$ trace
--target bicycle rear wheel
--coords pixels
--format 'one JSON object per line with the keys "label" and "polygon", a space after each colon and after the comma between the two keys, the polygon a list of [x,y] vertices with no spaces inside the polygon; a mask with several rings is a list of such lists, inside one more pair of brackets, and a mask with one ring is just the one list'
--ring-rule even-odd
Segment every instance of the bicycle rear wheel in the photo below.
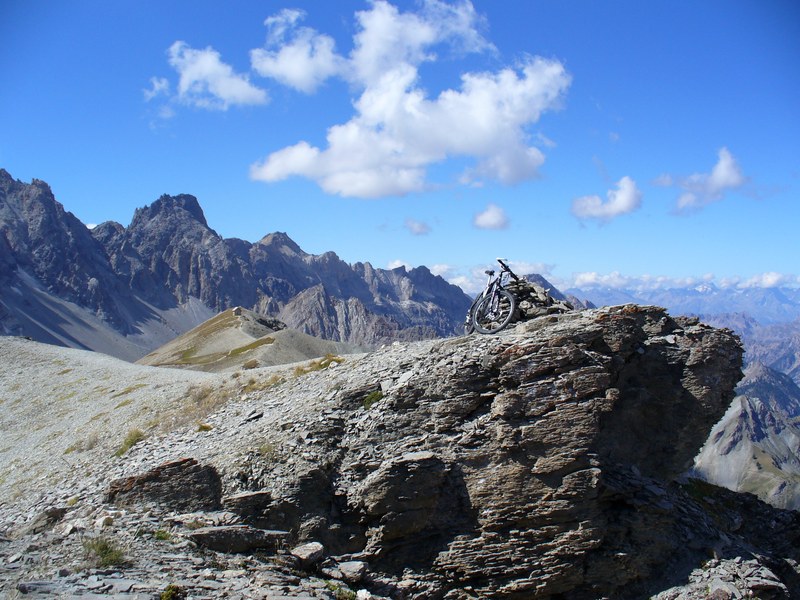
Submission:
{"label": "bicycle rear wheel", "polygon": [[516,311],[516,298],[509,292],[505,290],[499,290],[496,294],[488,296],[481,300],[475,308],[473,312],[473,325],[478,332],[485,334],[494,334],[506,328],[512,320]]}

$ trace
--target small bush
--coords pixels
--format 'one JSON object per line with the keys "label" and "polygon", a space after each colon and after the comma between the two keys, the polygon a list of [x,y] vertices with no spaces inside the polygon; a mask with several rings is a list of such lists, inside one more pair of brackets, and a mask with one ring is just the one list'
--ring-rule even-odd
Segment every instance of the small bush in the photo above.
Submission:
{"label": "small bush", "polygon": [[65,455],[74,452],[80,452],[90,450],[99,444],[99,437],[96,433],[92,433],[85,438],[79,440],[67,448],[64,452]]}
{"label": "small bush", "polygon": [[165,589],[160,595],[160,600],[185,600],[187,597],[187,591],[182,586],[175,584],[169,584]]}
{"label": "small bush", "polygon": [[119,449],[115,452],[115,456],[121,457],[135,445],[145,439],[145,433],[139,429],[135,428],[129,431],[125,439]]}
{"label": "small bush", "polygon": [[161,541],[169,541],[173,538],[170,532],[165,530],[159,529],[154,532],[154,539]]}
{"label": "small bush", "polygon": [[372,406],[383,398],[383,393],[379,390],[375,390],[366,396],[363,401],[363,405],[366,410],[370,410]]}
{"label": "small bush", "polygon": [[356,600],[357,597],[357,593],[337,582],[329,581],[326,584],[326,588],[333,593],[335,600]]}
{"label": "small bush", "polygon": [[83,546],[87,559],[98,567],[106,567],[124,565],[127,561],[122,549],[112,541],[102,537],[96,537],[87,539],[83,541]]}

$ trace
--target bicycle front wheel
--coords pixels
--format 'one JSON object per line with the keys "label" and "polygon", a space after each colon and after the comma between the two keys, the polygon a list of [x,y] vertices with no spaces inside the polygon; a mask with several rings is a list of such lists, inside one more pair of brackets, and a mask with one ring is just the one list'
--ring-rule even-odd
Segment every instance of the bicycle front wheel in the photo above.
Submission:
{"label": "bicycle front wheel", "polygon": [[505,290],[499,290],[497,293],[486,297],[476,306],[473,312],[473,325],[478,332],[485,334],[494,334],[506,328],[512,320],[516,311],[516,298],[509,292]]}

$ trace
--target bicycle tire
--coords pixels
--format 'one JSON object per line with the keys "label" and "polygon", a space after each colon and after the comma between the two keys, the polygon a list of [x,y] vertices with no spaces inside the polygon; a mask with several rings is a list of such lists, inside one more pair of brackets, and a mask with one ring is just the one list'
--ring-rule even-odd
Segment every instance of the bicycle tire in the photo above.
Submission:
{"label": "bicycle tire", "polygon": [[[511,293],[506,290],[498,290],[495,295],[491,295],[482,299],[475,308],[473,312],[473,327],[479,332],[485,334],[494,334],[499,332],[506,328],[511,322],[516,312],[516,299]],[[494,302],[496,298],[497,304],[495,308],[491,306]]]}
{"label": "bicycle tire", "polygon": [[464,334],[468,335],[474,332],[475,330],[473,322],[474,320],[474,312],[476,307],[483,298],[484,296],[482,292],[474,299],[467,313],[466,318],[464,324]]}

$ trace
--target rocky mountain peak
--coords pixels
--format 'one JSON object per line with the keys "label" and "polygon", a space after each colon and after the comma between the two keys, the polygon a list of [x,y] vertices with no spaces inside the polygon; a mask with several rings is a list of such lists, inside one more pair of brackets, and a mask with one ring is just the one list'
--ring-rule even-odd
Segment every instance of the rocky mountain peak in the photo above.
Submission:
{"label": "rocky mountain peak", "polygon": [[150,205],[136,210],[130,227],[141,226],[149,221],[156,220],[174,219],[183,220],[190,219],[196,221],[207,228],[208,224],[198,201],[196,197],[188,194],[181,194],[174,196],[164,194]]}
{"label": "rocky mountain peak", "polygon": [[283,252],[300,256],[306,256],[306,254],[295,241],[290,238],[286,232],[273,232],[263,237],[258,243],[260,246],[277,248]]}
{"label": "rocky mountain peak", "polygon": [[771,368],[760,362],[753,362],[745,369],[744,376],[737,389],[740,394],[759,398],[773,410],[777,410],[791,418],[800,417],[800,387],[787,375]]}

